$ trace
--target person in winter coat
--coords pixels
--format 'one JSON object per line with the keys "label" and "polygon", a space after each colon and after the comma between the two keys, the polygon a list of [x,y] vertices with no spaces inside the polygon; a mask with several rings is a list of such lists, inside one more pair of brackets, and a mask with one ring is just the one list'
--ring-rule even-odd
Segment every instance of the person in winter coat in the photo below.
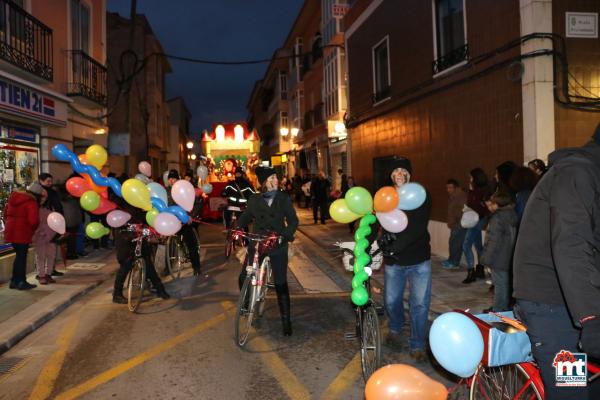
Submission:
{"label": "person in winter coat", "polygon": [[43,285],[56,282],[51,275],[54,267],[56,256],[56,245],[52,240],[57,235],[49,226],[47,221],[48,217],[52,211],[47,203],[48,195],[44,189],[40,200],[39,217],[39,224],[32,238],[36,254],[35,258],[37,270],[37,276],[39,283]]}
{"label": "person in winter coat", "polygon": [[536,183],[536,176],[534,172],[527,167],[522,166],[517,168],[511,177],[510,181],[510,185],[515,195],[515,211],[518,217],[518,223],[520,224],[526,205]]}
{"label": "person in winter coat", "polygon": [[591,141],[579,148],[562,149],[549,154],[550,167],[538,183],[530,197],[521,222],[513,262],[514,280],[515,314],[526,324],[533,354],[541,373],[546,399],[598,399],[599,382],[587,387],[556,387],[556,376],[553,364],[556,354],[563,350],[578,354],[581,350],[587,354],[588,359],[600,360],[600,202],[597,197],[600,192],[600,123]]}
{"label": "person in winter coat", "polygon": [[[253,233],[268,235],[274,232],[282,236],[282,242],[268,253],[271,263],[282,324],[283,335],[288,336],[292,335],[289,291],[287,281],[288,257],[288,242],[294,241],[294,235],[299,223],[294,207],[288,194],[280,191],[275,169],[268,167],[256,167],[256,173],[261,186],[261,192],[250,196],[246,210],[240,217],[237,223],[238,229],[244,229],[253,221]],[[242,265],[242,269],[239,278],[240,289],[246,277],[246,265]],[[250,243],[251,252],[248,256],[250,260],[253,255],[253,247]]]}
{"label": "person in winter coat", "polygon": [[483,280],[485,276],[483,265],[479,262],[475,268],[473,249],[474,245],[479,260],[483,251],[482,236],[482,231],[489,213],[485,203],[488,199],[490,194],[489,192],[488,179],[484,171],[480,168],[476,168],[470,171],[469,191],[467,197],[467,206],[477,212],[479,219],[477,225],[467,230],[463,245],[463,249],[467,263],[467,277],[461,282],[464,284],[470,284],[478,278]]}
{"label": "person in winter coat", "polygon": [[319,210],[320,208],[320,218],[321,224],[325,224],[326,222],[329,195],[331,190],[331,184],[323,171],[320,171],[318,176],[313,179],[310,187],[310,191],[312,199],[313,213],[314,223],[317,224]]}
{"label": "person in winter coat", "polygon": [[[430,237],[428,231],[428,225],[431,208],[431,201],[428,193],[426,199],[419,208],[405,212],[408,219],[408,224],[405,230],[399,233],[384,232],[378,243],[379,247],[383,253],[385,262],[384,283],[384,295],[385,307],[389,320],[389,333],[386,339],[388,344],[398,349],[402,346],[401,332],[405,323],[404,304],[404,294],[407,283],[410,291],[409,300],[409,314],[411,322],[411,333],[409,343],[410,356],[417,362],[423,362],[427,359],[425,345],[427,336],[428,316],[431,297],[431,258]],[[396,157],[392,163],[391,179],[395,187],[399,188],[410,181],[412,173],[412,167],[409,159],[402,157]]]}
{"label": "person in winter coat", "polygon": [[59,194],[54,190],[53,185],[53,176],[48,173],[41,173],[38,178],[40,185],[45,189],[47,193],[46,208],[59,213],[63,215],[63,208],[61,203]]}
{"label": "person in winter coat", "polygon": [[255,192],[251,184],[245,177],[241,168],[237,168],[235,172],[235,179],[228,182],[228,184],[223,191],[222,196],[227,198],[228,206],[224,213],[224,217],[226,229],[231,228],[231,220],[234,213],[237,217],[245,210],[248,200]]}
{"label": "person in winter coat", "polygon": [[446,269],[454,269],[459,267],[463,250],[463,244],[467,230],[461,226],[461,220],[464,206],[468,197],[465,192],[459,185],[457,179],[449,179],[446,185],[446,189],[449,197],[448,198],[447,225],[450,230],[449,245],[449,255],[448,259],[442,262],[442,267]]}
{"label": "person in winter coat", "polygon": [[12,275],[9,286],[11,289],[26,290],[31,289],[36,287],[36,285],[28,283],[26,279],[27,256],[29,247],[32,241],[33,235],[39,224],[39,202],[44,191],[43,187],[36,181],[27,187],[26,191],[16,190],[11,193],[4,211],[5,223],[5,227],[4,238],[6,242],[11,244],[15,251],[15,259],[13,263]]}
{"label": "person in winter coat", "polygon": [[492,273],[492,282],[494,286],[494,305],[489,309],[483,311],[485,312],[493,311],[495,312],[509,311],[512,290],[511,283],[512,256],[516,239],[517,221],[518,219],[512,199],[510,194],[502,192],[496,192],[487,203],[488,208],[491,213],[488,227],[486,233],[486,238],[481,259],[482,264],[491,268]]}

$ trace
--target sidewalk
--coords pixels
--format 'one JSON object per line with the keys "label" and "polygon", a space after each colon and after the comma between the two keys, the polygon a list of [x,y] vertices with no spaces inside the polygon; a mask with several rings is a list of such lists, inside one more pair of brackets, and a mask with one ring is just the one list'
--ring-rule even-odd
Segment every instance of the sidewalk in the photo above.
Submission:
{"label": "sidewalk", "polygon": [[[432,293],[430,311],[430,320],[443,313],[457,309],[469,310],[474,313],[479,313],[493,304],[493,293],[489,291],[489,286],[483,281],[479,280],[467,285],[461,283],[466,276],[466,268],[462,267],[456,270],[446,270],[441,267],[441,263],[444,259],[432,254]],[[329,264],[327,268],[334,267],[337,274],[347,278],[347,290],[353,274],[344,270],[342,264],[342,252],[333,244],[338,241],[355,241],[350,233],[347,225],[328,220],[325,225],[313,223],[312,210],[295,207],[300,221],[299,230],[323,250],[320,255]],[[372,275],[373,287],[383,289],[384,277],[383,268]],[[405,295],[405,302],[408,302],[408,289]],[[320,264],[313,258],[314,262],[324,269],[322,263]]]}
{"label": "sidewalk", "polygon": [[35,273],[30,273],[27,277],[28,282],[38,284],[37,288],[25,291],[10,289],[8,283],[0,285],[0,354],[4,353],[26,336],[34,331],[65,309],[77,299],[110,278],[118,267],[113,250],[100,249],[93,252],[90,256],[76,260],[69,261],[65,270],[61,264],[57,266],[59,271],[66,273],[63,277],[55,277],[57,284],[40,285],[35,278]]}

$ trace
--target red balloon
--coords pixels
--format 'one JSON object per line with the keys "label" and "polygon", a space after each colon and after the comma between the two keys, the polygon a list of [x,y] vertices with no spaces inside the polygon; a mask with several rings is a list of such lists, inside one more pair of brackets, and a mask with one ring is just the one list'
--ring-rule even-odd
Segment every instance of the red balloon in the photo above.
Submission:
{"label": "red balloon", "polygon": [[99,192],[100,197],[106,199],[108,199],[108,191],[104,191],[100,193]]}
{"label": "red balloon", "polygon": [[66,184],[66,188],[69,193],[70,194],[75,197],[80,197],[87,191],[91,190],[90,186],[85,179],[78,177],[74,177],[67,180]]}
{"label": "red balloon", "polygon": [[195,187],[195,193],[196,197],[200,197],[201,196],[203,192],[202,192],[201,188],[197,187],[196,189]]}
{"label": "red balloon", "polygon": [[100,204],[95,210],[91,211],[92,214],[97,215],[101,215],[113,210],[117,207],[115,203],[102,197],[100,197]]}

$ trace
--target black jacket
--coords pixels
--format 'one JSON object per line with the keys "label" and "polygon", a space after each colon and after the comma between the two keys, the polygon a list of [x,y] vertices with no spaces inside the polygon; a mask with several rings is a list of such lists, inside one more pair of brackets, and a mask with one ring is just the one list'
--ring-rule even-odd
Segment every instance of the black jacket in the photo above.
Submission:
{"label": "black jacket", "polygon": [[504,207],[500,208],[491,215],[486,233],[485,243],[480,263],[498,270],[505,271],[510,271],[516,236],[518,217],[515,211],[514,205],[509,205]]}
{"label": "black jacket", "polygon": [[418,264],[431,259],[430,236],[428,230],[428,223],[430,218],[431,206],[430,194],[428,192],[425,202],[418,208],[414,210],[404,211],[408,219],[408,224],[405,230],[399,233],[391,233],[384,231],[382,236],[378,241],[379,248],[382,249],[386,265],[393,265],[410,266]]}
{"label": "black jacket", "polygon": [[311,196],[316,202],[324,202],[328,200],[331,189],[331,185],[330,181],[326,178],[322,179],[319,177],[315,177],[312,181],[310,188]]}
{"label": "black jacket", "polygon": [[43,186],[43,188],[47,191],[47,195],[46,206],[47,207],[51,210],[59,213],[62,214],[64,213],[63,209],[63,205],[61,203],[59,194],[51,187]]}
{"label": "black jacket", "polygon": [[288,194],[280,191],[278,191],[270,207],[260,193],[255,194],[250,197],[247,208],[241,215],[237,222],[237,226],[242,229],[246,227],[253,221],[253,227],[252,232],[265,235],[270,233],[275,232],[283,236],[285,240],[282,246],[287,246],[287,242],[294,241],[294,235],[299,223],[294,207]]}
{"label": "black jacket", "polygon": [[253,189],[251,184],[244,178],[241,177],[234,180],[230,181],[223,191],[221,196],[227,197],[228,205],[238,207],[246,207],[249,199],[255,192]]}
{"label": "black jacket", "polygon": [[600,145],[591,142],[581,148],[560,150],[551,154],[549,159],[551,167],[538,184],[529,198],[521,223],[514,256],[514,296],[519,299],[550,304],[566,305],[575,324],[579,325],[579,320],[589,315],[600,315]]}

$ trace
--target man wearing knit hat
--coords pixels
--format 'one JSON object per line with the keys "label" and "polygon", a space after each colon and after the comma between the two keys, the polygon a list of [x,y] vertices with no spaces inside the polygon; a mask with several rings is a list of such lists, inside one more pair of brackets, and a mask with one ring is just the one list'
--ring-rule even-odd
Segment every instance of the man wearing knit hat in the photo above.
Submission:
{"label": "man wearing knit hat", "polygon": [[556,355],[563,350],[573,353],[586,352],[588,358],[600,361],[600,123],[590,142],[579,148],[561,149],[550,154],[549,159],[550,168],[538,183],[530,197],[521,222],[513,261],[515,312],[527,327],[533,355],[540,369],[547,399],[600,399],[600,383],[594,383],[586,387],[557,387],[555,364]]}

